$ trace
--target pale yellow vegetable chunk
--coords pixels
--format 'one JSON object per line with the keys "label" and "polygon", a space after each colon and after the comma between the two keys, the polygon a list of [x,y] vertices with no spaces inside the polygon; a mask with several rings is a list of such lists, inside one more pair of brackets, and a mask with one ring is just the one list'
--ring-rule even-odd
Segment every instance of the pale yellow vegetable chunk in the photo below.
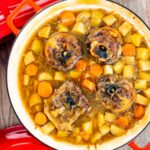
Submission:
{"label": "pale yellow vegetable chunk", "polygon": [[91,139],[91,143],[93,144],[97,142],[101,139],[102,136],[100,132],[96,132],[96,134],[95,132]]}
{"label": "pale yellow vegetable chunk", "polygon": [[75,79],[79,78],[82,74],[81,73],[81,72],[75,70],[71,70],[69,73],[69,77]]}
{"label": "pale yellow vegetable chunk", "polygon": [[97,116],[97,123],[99,128],[99,130],[104,123],[106,121],[104,119],[104,115],[103,114],[99,112]]}
{"label": "pale yellow vegetable chunk", "polygon": [[61,24],[59,24],[58,27],[58,32],[69,32],[69,28],[68,28],[65,26]]}
{"label": "pale yellow vegetable chunk", "polygon": [[138,47],[141,45],[143,39],[142,35],[138,34],[140,33],[136,33],[132,35],[131,36],[131,40],[134,45]]}
{"label": "pale yellow vegetable chunk", "polygon": [[136,101],[139,105],[140,104],[145,106],[148,105],[149,101],[149,99],[142,95],[138,94],[137,95]]}
{"label": "pale yellow vegetable chunk", "polygon": [[135,88],[141,90],[143,90],[147,88],[147,81],[145,80],[141,80],[139,79],[135,81]]}
{"label": "pale yellow vegetable chunk", "polygon": [[129,32],[124,38],[124,42],[127,43],[131,43],[131,32]]}
{"label": "pale yellow vegetable chunk", "polygon": [[37,39],[33,40],[33,41],[31,45],[31,50],[36,54],[40,53],[41,52],[43,48],[42,41],[38,39]]}
{"label": "pale yellow vegetable chunk", "polygon": [[30,51],[26,53],[24,59],[24,64],[27,65],[35,61],[35,58],[32,51]]}
{"label": "pale yellow vegetable chunk", "polygon": [[146,97],[150,99],[150,88],[148,88],[144,90],[144,93]]}
{"label": "pale yellow vegetable chunk", "polygon": [[136,61],[134,56],[126,56],[122,57],[123,62],[128,65],[133,65],[137,62]]}
{"label": "pale yellow vegetable chunk", "polygon": [[140,59],[145,60],[150,59],[150,49],[142,47],[140,48],[138,48],[136,49],[137,53],[137,58]]}
{"label": "pale yellow vegetable chunk", "polygon": [[32,107],[38,104],[41,104],[42,102],[41,98],[37,93],[33,93],[35,94],[32,94],[29,100],[29,104],[31,108]]}
{"label": "pale yellow vegetable chunk", "polygon": [[26,86],[29,84],[30,77],[26,74],[25,74],[23,78],[23,85]]}
{"label": "pale yellow vegetable chunk", "polygon": [[111,14],[106,16],[103,18],[104,23],[109,26],[112,26],[117,20],[115,16]]}
{"label": "pale yellow vegetable chunk", "polygon": [[66,78],[63,72],[55,72],[54,76],[54,80],[60,81],[64,81]]}
{"label": "pale yellow vegetable chunk", "polygon": [[142,71],[150,71],[150,61],[148,60],[139,60],[138,63],[139,69]]}
{"label": "pale yellow vegetable chunk", "polygon": [[128,78],[133,78],[134,76],[134,68],[130,65],[126,65],[125,67],[124,65],[123,73],[123,77]]}
{"label": "pale yellow vegetable chunk", "polygon": [[57,134],[59,138],[60,137],[67,137],[68,136],[68,132],[59,130]]}
{"label": "pale yellow vegetable chunk", "polygon": [[89,66],[91,66],[92,65],[97,63],[93,60],[91,59],[90,59],[89,62]]}
{"label": "pale yellow vegetable chunk", "polygon": [[147,81],[150,81],[150,73],[148,72],[140,72],[138,76],[138,78],[143,79]]}
{"label": "pale yellow vegetable chunk", "polygon": [[53,80],[53,78],[51,74],[47,72],[43,72],[39,74],[38,80],[40,81]]}
{"label": "pale yellow vegetable chunk", "polygon": [[111,126],[111,133],[116,136],[120,136],[124,134],[126,131],[123,129],[113,124]]}
{"label": "pale yellow vegetable chunk", "polygon": [[112,113],[108,112],[105,112],[105,116],[104,117],[105,121],[110,122],[111,122],[111,123],[115,121],[116,117],[116,115]]}
{"label": "pale yellow vegetable chunk", "polygon": [[91,20],[91,24],[93,27],[97,27],[101,24],[103,16],[104,16],[104,13],[102,11],[98,10],[93,10],[91,13],[91,17],[92,15]]}
{"label": "pale yellow vegetable chunk", "polygon": [[106,124],[105,124],[100,128],[100,132],[102,135],[103,136],[109,133],[110,131],[110,126]]}
{"label": "pale yellow vegetable chunk", "polygon": [[93,125],[92,121],[88,121],[84,123],[83,122],[82,127],[83,131],[85,131],[87,133],[92,134],[93,132]]}
{"label": "pale yellow vegetable chunk", "polygon": [[119,61],[113,65],[113,69],[115,73],[120,74],[121,74],[123,70],[124,64],[122,61]]}
{"label": "pale yellow vegetable chunk", "polygon": [[88,19],[89,21],[91,17],[91,13],[88,11],[84,11],[80,13],[79,13],[76,18],[76,21],[79,22],[83,22],[84,23],[88,21]]}
{"label": "pale yellow vegetable chunk", "polygon": [[126,36],[130,31],[131,33],[131,31],[133,27],[130,23],[126,21],[126,22],[123,23],[118,29],[123,36]]}
{"label": "pale yellow vegetable chunk", "polygon": [[55,126],[50,122],[47,123],[43,126],[40,128],[43,133],[47,135],[51,133],[55,128]]}
{"label": "pale yellow vegetable chunk", "polygon": [[48,38],[50,34],[51,30],[51,26],[49,25],[46,26],[41,29],[40,30],[38,34],[38,36],[44,38]]}
{"label": "pale yellow vegetable chunk", "polygon": [[74,26],[72,31],[77,33],[80,34],[85,34],[86,32],[85,25],[81,22],[76,22],[76,24]]}
{"label": "pale yellow vegetable chunk", "polygon": [[104,65],[103,72],[104,75],[113,74],[113,69],[112,65]]}

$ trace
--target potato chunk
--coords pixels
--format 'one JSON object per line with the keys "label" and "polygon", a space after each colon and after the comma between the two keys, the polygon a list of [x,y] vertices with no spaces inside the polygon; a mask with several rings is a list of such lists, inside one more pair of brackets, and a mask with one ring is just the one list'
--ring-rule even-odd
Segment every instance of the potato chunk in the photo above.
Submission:
{"label": "potato chunk", "polygon": [[41,104],[42,102],[41,98],[37,93],[33,93],[35,94],[32,94],[29,100],[29,104],[31,108],[32,107],[38,104]]}
{"label": "potato chunk", "polygon": [[113,124],[111,126],[111,133],[116,136],[120,136],[124,134],[126,131],[123,129]]}
{"label": "potato chunk", "polygon": [[120,74],[121,74],[123,70],[124,64],[122,61],[119,61],[113,65],[113,70],[114,68],[115,73]]}
{"label": "potato chunk", "polygon": [[104,123],[106,121],[104,119],[104,115],[103,114],[99,112],[97,116],[97,123],[99,128],[99,130]]}
{"label": "potato chunk", "polygon": [[141,48],[137,48],[137,58],[139,59],[146,60],[150,58],[150,49],[149,49],[142,47]]}
{"label": "potato chunk", "polygon": [[137,103],[145,106],[148,105],[149,101],[149,99],[139,94],[137,94],[137,98],[136,101]]}
{"label": "potato chunk", "polygon": [[51,74],[47,72],[43,72],[39,74],[38,80],[41,81],[49,80],[53,80],[53,78]]}
{"label": "potato chunk", "polygon": [[150,88],[148,88],[144,90],[144,95],[148,98],[150,99]]}
{"label": "potato chunk", "polygon": [[136,34],[131,35],[131,40],[134,45],[138,47],[141,45],[143,37],[141,37],[143,36],[138,33],[134,33]]}
{"label": "potato chunk", "polygon": [[140,72],[138,76],[138,78],[143,79],[147,81],[150,81],[150,73],[148,72]]}
{"label": "potato chunk", "polygon": [[111,14],[106,16],[103,18],[104,23],[109,26],[112,26],[117,20],[115,16]]}
{"label": "potato chunk", "polygon": [[24,64],[27,65],[35,61],[35,58],[32,51],[30,51],[26,53],[24,59]]}
{"label": "potato chunk", "polygon": [[122,58],[123,62],[128,65],[135,65],[136,61],[134,56],[125,56],[123,57]]}
{"label": "potato chunk", "polygon": [[113,74],[113,69],[112,65],[105,65],[103,69],[103,71],[104,75]]}
{"label": "potato chunk", "polygon": [[123,23],[118,29],[123,36],[125,36],[131,31],[133,26],[128,22],[127,21]]}
{"label": "potato chunk", "polygon": [[90,20],[91,16],[91,13],[88,11],[83,11],[77,15],[76,20],[78,22],[85,22],[89,20]]}
{"label": "potato chunk", "polygon": [[60,81],[64,81],[66,78],[63,72],[55,72],[54,76],[54,80]]}
{"label": "potato chunk", "polygon": [[58,27],[58,32],[68,32],[69,30],[70,29],[65,26],[61,24],[59,24]]}
{"label": "potato chunk", "polygon": [[93,144],[97,142],[101,139],[102,136],[100,132],[97,132],[92,136],[91,141],[92,145]]}
{"label": "potato chunk", "polygon": [[81,72],[75,70],[71,70],[69,73],[69,77],[75,79],[79,78],[82,74],[81,73]]}
{"label": "potato chunk", "polygon": [[116,118],[116,115],[112,113],[106,112],[105,113],[105,121],[110,122],[114,122]]}
{"label": "potato chunk", "polygon": [[38,39],[36,39],[32,42],[31,49],[35,54],[37,54],[41,52],[43,48],[42,41]]}
{"label": "potato chunk", "polygon": [[81,22],[77,22],[74,26],[72,31],[77,33],[80,34],[85,34],[86,32],[85,25]]}
{"label": "potato chunk", "polygon": [[100,129],[100,131],[102,135],[103,136],[109,133],[110,131],[110,126],[106,124],[104,124]]}
{"label": "potato chunk", "polygon": [[83,122],[82,127],[83,131],[85,131],[87,133],[92,134],[93,132],[93,128],[92,121],[88,121],[84,123]]}
{"label": "potato chunk", "polygon": [[43,126],[41,127],[41,131],[45,134],[47,135],[51,133],[55,128],[55,126],[50,122],[47,123]]}
{"label": "potato chunk", "polygon": [[46,26],[41,29],[40,30],[38,34],[38,36],[44,38],[48,38],[51,31],[51,27],[52,26],[48,25]]}
{"label": "potato chunk", "polygon": [[25,73],[23,80],[23,85],[26,86],[29,84],[30,77],[26,74]]}
{"label": "potato chunk", "polygon": [[123,73],[123,77],[128,78],[133,78],[134,76],[134,68],[130,65],[126,65],[125,67],[124,65]]}
{"label": "potato chunk", "polygon": [[142,71],[150,71],[150,61],[148,60],[139,60],[138,63],[139,69]]}
{"label": "potato chunk", "polygon": [[147,84],[146,80],[141,80],[139,79],[135,81],[135,88],[141,90],[143,90],[147,88]]}

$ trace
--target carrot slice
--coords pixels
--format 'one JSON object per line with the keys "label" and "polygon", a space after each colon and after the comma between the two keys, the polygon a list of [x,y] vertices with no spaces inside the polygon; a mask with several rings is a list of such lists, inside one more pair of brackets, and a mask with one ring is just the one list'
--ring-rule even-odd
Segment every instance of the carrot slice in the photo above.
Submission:
{"label": "carrot slice", "polygon": [[31,76],[35,76],[37,74],[38,68],[35,64],[30,64],[26,67],[26,71],[27,75]]}
{"label": "carrot slice", "polygon": [[145,107],[141,105],[139,105],[139,104],[135,106],[134,111],[134,117],[138,119],[140,119],[144,116],[145,112]]}
{"label": "carrot slice", "polygon": [[123,47],[123,55],[126,56],[134,56],[136,53],[136,49],[134,45],[132,44],[125,44]]}
{"label": "carrot slice", "polygon": [[84,79],[82,82],[82,86],[89,90],[93,92],[94,90],[95,92],[96,86],[94,83],[87,79]]}
{"label": "carrot slice", "polygon": [[129,124],[129,121],[127,117],[123,116],[120,117],[115,121],[118,126],[122,128],[127,128]]}
{"label": "carrot slice", "polygon": [[75,68],[76,70],[82,72],[86,70],[88,63],[84,60],[80,60],[76,63]]}
{"label": "carrot slice", "polygon": [[61,23],[65,26],[69,27],[73,25],[74,25],[76,19],[74,13],[69,11],[65,11],[61,13],[60,18]]}
{"label": "carrot slice", "polygon": [[103,71],[101,66],[97,64],[94,64],[90,66],[90,71],[91,75],[93,75],[95,77],[99,77],[102,73]]}
{"label": "carrot slice", "polygon": [[53,90],[52,87],[50,83],[45,81],[43,81],[39,83],[38,88],[38,92],[39,96],[44,97],[42,98],[47,98],[51,95]]}
{"label": "carrot slice", "polygon": [[47,118],[45,114],[41,112],[40,112],[36,114],[35,117],[35,123],[37,123],[39,125],[43,125],[47,122]]}

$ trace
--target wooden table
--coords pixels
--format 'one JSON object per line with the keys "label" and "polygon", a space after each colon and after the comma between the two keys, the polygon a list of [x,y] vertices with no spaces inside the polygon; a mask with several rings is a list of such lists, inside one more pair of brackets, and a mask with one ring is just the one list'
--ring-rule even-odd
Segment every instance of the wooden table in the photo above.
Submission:
{"label": "wooden table", "polygon": [[[9,101],[9,97],[7,92],[6,79],[7,61],[8,63],[9,53],[10,53],[12,44],[15,38],[14,36],[10,36],[12,37],[6,42],[0,45],[0,129],[2,129],[13,125],[17,125],[20,124],[20,123],[15,114],[11,106]],[[140,16],[146,23],[150,28],[150,0],[112,0],[114,1],[124,5],[125,6],[129,8],[134,12]],[[149,142],[150,142],[150,125],[134,140],[141,146],[143,146]],[[123,147],[118,149],[119,150],[128,150],[130,149],[127,145]]]}

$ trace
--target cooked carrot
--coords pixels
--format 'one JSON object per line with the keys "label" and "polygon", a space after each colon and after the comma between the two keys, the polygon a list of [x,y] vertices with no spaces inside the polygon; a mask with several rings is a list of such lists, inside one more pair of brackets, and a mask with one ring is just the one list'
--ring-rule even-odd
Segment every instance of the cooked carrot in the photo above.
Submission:
{"label": "cooked carrot", "polygon": [[136,52],[135,53],[136,49],[134,45],[132,44],[125,44],[123,47],[123,55],[126,56],[133,56],[137,53]]}
{"label": "cooked carrot", "polygon": [[35,117],[35,123],[37,123],[39,125],[43,125],[47,122],[47,118],[45,114],[41,112],[40,112],[36,114]]}
{"label": "cooked carrot", "polygon": [[43,81],[39,83],[38,88],[38,92],[39,96],[43,97],[44,98],[48,98],[52,93],[52,89],[53,91],[51,84],[49,82]]}
{"label": "cooked carrot", "polygon": [[80,132],[79,134],[82,138],[83,140],[88,141],[90,138],[90,134],[84,131]]}
{"label": "cooked carrot", "polygon": [[90,71],[91,75],[93,75],[94,77],[98,77],[102,74],[102,70],[103,71],[101,66],[97,64],[94,64],[90,66]]}
{"label": "cooked carrot", "polygon": [[82,86],[87,89],[93,92],[94,90],[95,92],[96,86],[94,83],[87,79],[84,79],[82,82]]}
{"label": "cooked carrot", "polygon": [[62,12],[60,16],[60,20],[61,22],[64,26],[69,27],[73,25],[74,25],[76,19],[74,13],[70,11],[66,11]]}
{"label": "cooked carrot", "polygon": [[84,60],[80,60],[76,63],[75,68],[76,70],[82,72],[86,70],[88,63]]}
{"label": "cooked carrot", "polygon": [[35,76],[37,74],[38,68],[35,64],[29,64],[28,66],[27,64],[26,71],[27,75],[31,76]]}
{"label": "cooked carrot", "polygon": [[123,116],[120,117],[115,121],[118,126],[125,129],[126,128],[128,127],[129,123],[129,121],[127,117]]}
{"label": "cooked carrot", "polygon": [[145,110],[144,106],[138,104],[138,105],[135,106],[134,111],[134,117],[138,119],[140,119],[144,116],[145,112]]}

